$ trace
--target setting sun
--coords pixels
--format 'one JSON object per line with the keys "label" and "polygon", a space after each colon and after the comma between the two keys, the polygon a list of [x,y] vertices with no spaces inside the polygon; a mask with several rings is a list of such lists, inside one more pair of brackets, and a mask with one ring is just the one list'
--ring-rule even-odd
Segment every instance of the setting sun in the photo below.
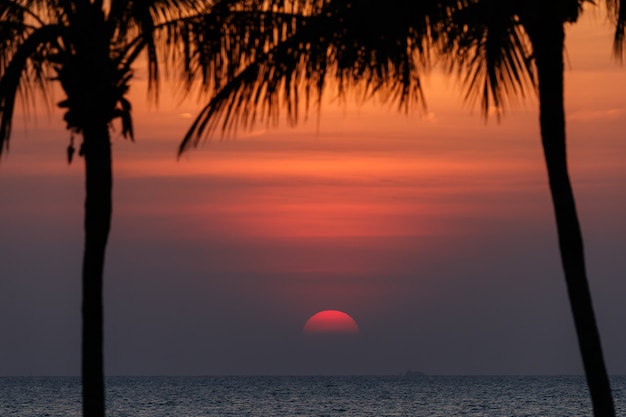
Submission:
{"label": "setting sun", "polygon": [[317,313],[310,317],[305,324],[303,331],[304,334],[358,334],[360,330],[358,325],[354,319],[350,315],[338,310],[325,310]]}

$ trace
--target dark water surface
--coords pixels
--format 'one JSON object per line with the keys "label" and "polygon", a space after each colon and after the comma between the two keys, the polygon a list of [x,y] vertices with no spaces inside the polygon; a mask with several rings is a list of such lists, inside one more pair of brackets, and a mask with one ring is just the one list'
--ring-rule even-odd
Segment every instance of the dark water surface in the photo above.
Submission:
{"label": "dark water surface", "polygon": [[[417,416],[421,417],[480,416],[505,416],[509,417],[536,416],[564,417],[591,416],[591,407],[584,378],[579,376],[493,376],[429,376],[405,377],[395,376],[372,377],[107,377],[107,415],[111,417],[207,417],[211,416],[264,417],[279,416],[354,417]],[[81,413],[80,392],[80,379],[76,377],[1,377],[0,382],[0,416],[39,417],[79,417]],[[626,415],[626,377],[611,377],[618,415]]]}

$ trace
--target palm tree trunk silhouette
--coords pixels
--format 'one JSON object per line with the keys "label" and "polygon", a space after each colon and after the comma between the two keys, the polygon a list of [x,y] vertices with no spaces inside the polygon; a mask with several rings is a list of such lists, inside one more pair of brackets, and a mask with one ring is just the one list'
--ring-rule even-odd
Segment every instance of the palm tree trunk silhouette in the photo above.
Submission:
{"label": "palm tree trunk silhouette", "polygon": [[[85,231],[83,261],[82,346],[83,416],[88,417],[103,417],[105,413],[103,350],[103,278],[105,254],[112,216],[112,167],[109,129],[115,120],[120,118],[122,136],[132,140],[134,136],[130,102],[127,93],[133,79],[133,68],[138,59],[147,59],[148,94],[157,101],[160,81],[170,70],[160,71],[161,66],[171,69],[172,79],[180,80],[185,96],[200,87],[204,92],[211,93],[237,73],[241,62],[246,62],[290,36],[299,22],[322,6],[306,2],[285,2],[281,0],[212,2],[203,0],[133,1],[73,0],[0,0],[0,155],[8,148],[16,96],[21,95],[27,110],[37,96],[49,104],[55,84],[67,95],[57,106],[65,110],[64,119],[71,134],[82,135],[86,174]],[[74,150],[72,141],[67,149],[68,162],[72,161]]]}
{"label": "palm tree trunk silhouette", "polygon": [[556,220],[561,259],[580,350],[592,402],[595,417],[614,417],[615,413],[610,386],[605,364],[586,274],[583,245],[583,241],[567,166],[564,99],[564,62],[563,58],[565,33],[562,20],[547,18],[532,26],[527,26],[527,32],[532,42],[536,60],[540,103],[540,125],[544,154],[547,167],[551,194]]}
{"label": "palm tree trunk silhouette", "polygon": [[85,230],[85,245],[83,261],[82,350],[83,412],[84,417],[104,417],[105,413],[103,347],[103,275],[106,246],[110,229],[112,210],[112,163],[110,138],[107,122],[103,121],[86,127],[83,131],[86,175]]}

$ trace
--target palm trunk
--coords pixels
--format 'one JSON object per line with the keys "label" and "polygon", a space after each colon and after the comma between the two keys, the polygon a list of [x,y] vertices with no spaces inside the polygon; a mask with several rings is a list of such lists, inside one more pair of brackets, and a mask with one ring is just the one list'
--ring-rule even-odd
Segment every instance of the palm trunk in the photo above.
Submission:
{"label": "palm trunk", "polygon": [[545,19],[535,33],[529,32],[533,43],[538,73],[540,105],[540,123],[543,147],[556,219],[560,251],[570,303],[587,381],[591,396],[595,417],[614,417],[615,415],[610,385],[604,361],[599,333],[597,327],[586,272],[582,236],[567,167],[564,100],[564,69],[563,56],[565,35],[563,24],[559,21],[551,21]]}
{"label": "palm trunk", "polygon": [[110,228],[112,209],[112,166],[110,140],[108,127],[106,123],[84,128],[84,135],[86,178],[85,226],[85,243],[83,263],[82,350],[83,417],[104,417],[105,411],[103,352],[103,274],[106,246]]}

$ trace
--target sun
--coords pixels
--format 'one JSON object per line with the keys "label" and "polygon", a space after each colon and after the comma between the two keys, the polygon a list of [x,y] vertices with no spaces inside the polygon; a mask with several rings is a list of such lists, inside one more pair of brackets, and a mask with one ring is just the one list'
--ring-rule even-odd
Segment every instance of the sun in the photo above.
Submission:
{"label": "sun", "polygon": [[354,319],[346,313],[338,310],[323,310],[310,317],[306,322],[302,330],[303,334],[307,334],[311,335],[318,334],[334,335],[341,334],[357,334],[360,332],[360,328]]}

